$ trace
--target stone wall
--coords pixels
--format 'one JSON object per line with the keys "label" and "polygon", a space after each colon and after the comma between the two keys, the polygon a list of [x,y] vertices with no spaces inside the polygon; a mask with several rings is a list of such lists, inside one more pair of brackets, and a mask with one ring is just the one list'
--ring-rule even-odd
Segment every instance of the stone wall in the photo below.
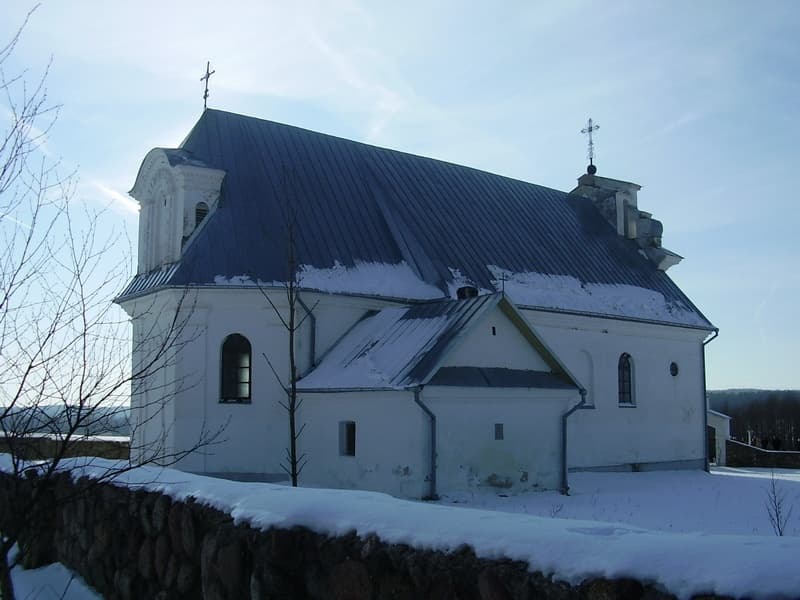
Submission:
{"label": "stone wall", "polygon": [[726,466],[735,467],[789,468],[794,469],[800,468],[800,452],[767,450],[729,439],[726,443]]}
{"label": "stone wall", "polygon": [[[53,491],[57,507],[30,547],[27,567],[59,561],[82,575],[87,582],[109,600],[152,599],[260,600],[264,599],[365,600],[460,599],[464,600],[581,599],[661,599],[674,597],[631,579],[593,579],[572,587],[543,574],[529,572],[526,562],[479,559],[467,545],[451,553],[415,549],[404,545],[388,544],[373,536],[361,538],[354,533],[332,538],[303,528],[258,530],[233,522],[231,516],[192,501],[176,502],[164,495],[82,480],[74,484],[68,476],[61,476]],[[8,487],[8,476],[0,476],[0,497]]]}

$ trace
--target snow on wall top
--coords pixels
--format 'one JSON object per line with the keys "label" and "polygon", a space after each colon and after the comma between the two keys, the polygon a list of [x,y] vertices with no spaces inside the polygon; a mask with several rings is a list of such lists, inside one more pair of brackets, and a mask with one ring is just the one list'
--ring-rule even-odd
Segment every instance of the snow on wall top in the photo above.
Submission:
{"label": "snow on wall top", "polygon": [[[631,577],[656,583],[682,599],[709,593],[758,599],[796,597],[800,584],[800,571],[796,567],[796,557],[800,552],[800,538],[653,531],[625,524],[550,518],[407,501],[374,492],[289,487],[263,483],[245,483],[209,478],[164,468],[141,467],[115,478],[114,484],[163,493],[178,501],[191,498],[231,515],[236,523],[247,523],[256,528],[303,526],[321,534],[344,535],[355,531],[358,536],[376,535],[386,542],[450,552],[467,543],[481,557],[527,561],[531,570],[553,575],[555,579],[574,584],[591,577]],[[95,457],[62,460],[62,468],[71,469],[73,478],[104,475],[113,463]],[[6,455],[0,455],[0,468],[8,470]]]}
{"label": "snow on wall top", "polygon": [[[415,279],[438,291],[438,297],[449,297],[459,282],[470,282],[480,289],[499,291],[491,264],[510,273],[570,278],[580,286],[614,286],[625,293],[638,289],[662,295],[665,308],[654,313],[668,323],[713,328],[668,276],[639,253],[637,244],[618,235],[586,198],[454,164],[377,147],[264,120],[207,109],[180,148],[181,155],[226,172],[218,208],[184,250],[180,266],[165,285],[214,285],[215,278],[229,279],[244,274],[256,281],[286,281],[287,257],[286,206],[293,207],[295,252],[300,262],[322,277],[316,284],[334,292],[364,293],[362,277],[352,277],[351,271],[362,272],[365,265],[382,265],[368,293],[409,299],[419,297],[417,282],[385,276],[392,268],[405,264]],[[643,315],[653,310],[637,310],[637,302],[610,302],[595,290],[580,302],[591,312],[619,317],[650,318]]]}

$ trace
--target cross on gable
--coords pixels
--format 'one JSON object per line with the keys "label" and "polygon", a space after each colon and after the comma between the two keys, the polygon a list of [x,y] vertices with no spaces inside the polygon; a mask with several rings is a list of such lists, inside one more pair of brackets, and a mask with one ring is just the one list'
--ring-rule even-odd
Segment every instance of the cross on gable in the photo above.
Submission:
{"label": "cross on gable", "polygon": [[200,78],[200,81],[205,81],[205,88],[203,97],[204,103],[204,109],[207,108],[207,99],[209,95],[209,91],[208,87],[210,76],[214,74],[216,70],[210,71],[210,61],[208,61],[207,64],[206,72],[204,76]]}
{"label": "cross on gable", "polygon": [[587,154],[590,164],[588,170],[592,175],[596,171],[596,167],[593,164],[594,153],[593,132],[599,129],[599,125],[594,124],[592,119],[589,117],[586,127],[581,130],[581,134],[588,134],[588,150]]}

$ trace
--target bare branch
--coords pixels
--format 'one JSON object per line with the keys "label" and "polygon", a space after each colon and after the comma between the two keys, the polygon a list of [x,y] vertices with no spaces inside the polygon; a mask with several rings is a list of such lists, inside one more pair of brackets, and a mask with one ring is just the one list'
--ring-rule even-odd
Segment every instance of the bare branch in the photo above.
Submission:
{"label": "bare branch", "polygon": [[262,352],[262,355],[276,379],[281,388],[286,389],[280,376],[272,363],[266,354]]}
{"label": "bare branch", "polygon": [[787,506],[787,501],[785,491],[780,488],[776,479],[774,471],[772,469],[770,483],[767,490],[767,497],[765,505],[770,523],[776,536],[784,536],[786,531],[786,527],[791,517],[794,506],[792,505]]}
{"label": "bare branch", "polygon": [[[13,586],[9,577],[8,550],[17,542],[23,555],[26,550],[22,526],[27,525],[26,536],[37,516],[53,509],[51,492],[57,478],[76,467],[73,458],[79,444],[88,437],[122,424],[131,431],[130,459],[104,467],[93,482],[111,481],[143,464],[172,465],[195,452],[204,452],[220,441],[227,423],[210,429],[204,421],[191,447],[174,448],[167,444],[175,424],[168,421],[163,407],[197,383],[192,378],[176,375],[177,356],[198,337],[190,323],[197,295],[188,290],[169,292],[139,302],[138,314],[133,318],[134,339],[130,342],[130,322],[111,301],[131,275],[131,260],[127,257],[111,265],[108,256],[124,237],[103,226],[104,211],[91,211],[75,200],[76,174],[62,174],[58,161],[51,159],[44,144],[58,114],[58,106],[49,104],[46,87],[49,64],[31,86],[26,71],[9,75],[6,68],[32,11],[16,34],[0,50],[0,111],[9,117],[9,126],[0,136],[0,428],[2,451],[10,454],[10,486],[29,486],[28,502],[10,502],[2,507],[2,534],[0,538],[0,597],[13,600]],[[145,444],[140,435],[148,427],[159,427],[162,436]],[[131,399],[135,402],[136,419],[130,418]],[[23,497],[12,492],[6,498]]]}

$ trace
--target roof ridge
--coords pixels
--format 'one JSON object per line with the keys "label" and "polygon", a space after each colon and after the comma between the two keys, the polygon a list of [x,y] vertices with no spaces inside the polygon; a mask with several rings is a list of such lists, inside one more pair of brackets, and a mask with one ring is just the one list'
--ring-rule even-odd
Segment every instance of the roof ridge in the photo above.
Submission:
{"label": "roof ridge", "polygon": [[[338,140],[382,151],[390,152],[428,161],[432,161],[444,165],[477,172],[532,186],[566,195],[570,194],[566,191],[546,186],[522,179],[476,167],[453,162],[445,159],[419,154],[413,152],[357,140],[335,134],[320,131],[301,126],[244,114],[219,109],[207,108],[200,119],[204,117],[206,113],[217,113],[236,118],[245,119],[297,130]],[[181,145],[181,148],[194,130],[194,126]],[[195,126],[200,123],[199,119]]]}

